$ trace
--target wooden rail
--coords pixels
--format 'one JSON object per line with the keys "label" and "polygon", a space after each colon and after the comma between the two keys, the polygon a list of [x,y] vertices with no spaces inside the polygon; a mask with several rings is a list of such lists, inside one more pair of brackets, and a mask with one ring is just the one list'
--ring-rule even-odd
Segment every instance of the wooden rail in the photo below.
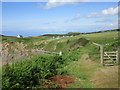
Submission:
{"label": "wooden rail", "polygon": [[113,51],[109,52],[104,52],[105,56],[104,54],[104,60],[108,60],[107,59],[112,61],[116,61],[118,64],[118,52],[116,51]]}
{"label": "wooden rail", "polygon": [[46,55],[56,54],[61,55],[62,55],[62,54],[61,50],[60,52],[53,52],[41,50],[37,50],[35,51],[40,52]]}
{"label": "wooden rail", "polygon": [[103,52],[106,53],[117,53],[117,51],[111,51],[113,52],[109,51],[111,52]]}

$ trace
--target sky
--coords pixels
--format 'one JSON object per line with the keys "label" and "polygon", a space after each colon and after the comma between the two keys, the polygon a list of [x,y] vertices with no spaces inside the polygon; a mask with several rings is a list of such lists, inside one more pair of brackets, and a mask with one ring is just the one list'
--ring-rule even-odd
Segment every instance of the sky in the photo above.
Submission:
{"label": "sky", "polygon": [[45,34],[53,34],[57,33],[58,34],[62,34],[70,32],[91,32],[105,30],[114,29],[118,28],[118,3],[116,2],[52,2],[56,0],[49,0],[49,2],[2,2],[2,34],[4,35],[13,36],[22,35],[26,37],[29,36],[37,36]]}

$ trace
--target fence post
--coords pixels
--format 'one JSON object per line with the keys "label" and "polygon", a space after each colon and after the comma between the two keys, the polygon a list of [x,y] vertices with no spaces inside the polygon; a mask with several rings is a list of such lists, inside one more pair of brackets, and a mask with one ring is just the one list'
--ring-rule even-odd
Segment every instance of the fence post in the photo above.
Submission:
{"label": "fence post", "polygon": [[101,64],[104,65],[104,49],[102,44],[100,47],[100,52],[101,56],[100,54]]}
{"label": "fence post", "polygon": [[62,54],[61,50],[59,53],[60,57]]}
{"label": "fence post", "polygon": [[117,50],[116,55],[116,61],[118,65],[119,63],[119,50]]}

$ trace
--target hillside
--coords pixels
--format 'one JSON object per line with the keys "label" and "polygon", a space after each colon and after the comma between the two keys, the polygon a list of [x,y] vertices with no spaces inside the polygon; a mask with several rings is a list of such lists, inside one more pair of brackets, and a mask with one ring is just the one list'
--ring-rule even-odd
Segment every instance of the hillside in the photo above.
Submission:
{"label": "hillside", "polygon": [[[60,39],[56,39],[51,37],[48,38],[44,37],[34,37],[20,38],[12,37],[2,36],[2,42],[0,44],[2,44],[3,45],[2,50],[3,61],[18,61],[24,59],[33,57],[33,56],[41,54],[41,52],[37,52],[35,51],[42,50],[46,51],[57,52],[68,53],[69,51],[84,50],[88,49],[89,50],[85,51],[91,55],[95,55],[94,56],[99,58],[99,47],[92,44],[94,42],[99,44],[104,45],[105,52],[106,51],[116,51],[118,46],[120,43],[120,41],[118,39],[118,33],[117,31],[113,31],[111,32],[94,33],[92,34],[81,34],[76,36],[70,37],[61,37]],[[91,52],[89,51],[92,50]],[[93,54],[94,53],[96,54]]]}
{"label": "hillside", "polygon": [[42,36],[66,36],[75,35],[79,35],[83,33],[72,32],[70,32],[66,34],[46,34]]}
{"label": "hillside", "polygon": [[[103,45],[104,45],[104,50],[107,51],[116,51],[119,45],[120,45],[120,41],[118,39],[118,31],[95,33],[87,34],[80,34],[76,36],[70,37],[61,37],[57,39],[50,37],[49,38],[43,37],[35,37],[21,38],[2,36],[2,42],[0,42],[0,45],[2,45],[2,58],[3,64],[8,63],[13,63],[12,65],[8,65],[8,67],[4,66],[3,71],[5,71],[7,67],[11,69],[10,70],[12,76],[7,76],[5,79],[5,75],[10,74],[5,72],[3,73],[3,74],[5,82],[3,83],[4,87],[11,87],[11,84],[13,88],[20,87],[38,87],[38,84],[41,88],[44,82],[45,84],[44,79],[45,81],[47,80],[51,77],[53,77],[57,75],[64,75],[73,76],[76,78],[75,83],[68,87],[75,88],[75,87],[80,88],[84,88],[86,87],[91,88],[100,86],[101,89],[101,87],[105,87],[109,88],[118,87],[117,84],[119,84],[115,81],[113,81],[113,79],[117,79],[117,74],[116,69],[117,71],[117,65],[112,67],[113,68],[107,68],[107,66],[101,66],[100,63],[100,52],[99,47],[93,44],[93,42]],[[100,79],[93,75],[98,75],[98,71],[99,69],[103,74],[107,75],[108,74],[104,73],[107,72],[113,76],[114,74],[116,77],[105,77],[101,75]],[[46,54],[41,52],[43,51],[56,52],[62,52],[62,56],[54,55],[56,54],[50,55],[44,55]],[[29,82],[24,81],[21,83],[19,78],[15,75],[17,74],[23,80],[26,78]],[[11,78],[11,80],[16,77],[16,83],[15,81],[13,85],[7,78]],[[102,79],[103,79],[106,78],[103,82],[106,84],[102,83],[97,83]],[[32,79],[28,79],[29,75],[26,72],[30,73]],[[105,80],[110,78],[109,83]],[[35,81],[37,82],[33,82],[33,79],[37,80]],[[9,82],[9,85],[5,84]],[[53,88],[58,87],[53,85],[53,86],[55,87]],[[110,84],[114,86],[112,86],[108,85]],[[25,82],[26,83],[28,84],[26,86]],[[32,84],[28,83],[31,82]],[[17,82],[18,80],[19,84]],[[112,72],[109,71],[111,70]],[[106,71],[104,72],[101,71]],[[24,78],[23,76],[24,73]],[[40,82],[41,82],[43,83],[39,83]],[[31,85],[33,84],[34,86]]]}
{"label": "hillside", "polygon": [[66,34],[47,34],[41,36],[61,36],[74,35],[87,34],[99,33],[106,32],[113,32],[120,31],[120,29],[112,29],[114,30],[109,30],[99,31],[86,33],[73,32],[70,32]]}

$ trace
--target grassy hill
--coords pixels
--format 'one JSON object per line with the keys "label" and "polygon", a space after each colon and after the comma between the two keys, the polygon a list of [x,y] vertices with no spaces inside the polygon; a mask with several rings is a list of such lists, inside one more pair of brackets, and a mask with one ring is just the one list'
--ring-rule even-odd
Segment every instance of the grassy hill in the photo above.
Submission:
{"label": "grassy hill", "polygon": [[[76,88],[74,87],[81,88],[86,88],[84,87],[90,88],[100,86],[106,87],[110,88],[109,84],[113,85],[113,87],[116,87],[117,85],[116,81],[111,80],[118,77],[101,77],[98,79],[95,75],[97,81],[98,81],[104,78],[110,79],[109,83],[105,81],[103,81],[107,83],[105,84],[100,84],[95,82],[94,79],[93,75],[97,74],[99,69],[103,71],[107,69],[107,73],[111,73],[109,69],[105,67],[100,65],[100,48],[92,43],[94,42],[105,46],[104,47],[105,51],[116,51],[118,47],[120,44],[120,42],[118,38],[118,31],[108,31],[106,32],[95,33],[87,34],[80,34],[76,36],[72,37],[62,37],[59,39],[55,39],[51,37],[48,38],[44,37],[36,37],[20,38],[12,37],[2,36],[3,52],[7,57],[10,54],[10,56],[14,55],[12,59],[16,58],[15,57],[15,56],[20,55],[23,57],[27,55],[28,55],[26,58],[30,56],[34,56],[29,59],[22,60],[16,62],[11,65],[4,65],[3,68],[3,74],[4,82],[3,84],[6,89],[6,87],[13,88],[21,88],[19,87],[27,88],[25,87],[31,88],[35,88],[42,87],[42,84],[46,82],[48,78],[56,75],[72,75],[77,78],[76,84],[70,87]],[[53,52],[58,52],[62,51],[63,55],[62,56],[54,55],[39,55],[39,53],[35,54],[37,50],[41,50]],[[116,68],[111,70],[116,73],[110,75],[114,76],[112,75],[117,75]],[[12,82],[13,79],[16,79],[16,82]],[[5,50],[9,50],[8,54],[6,53],[7,51]],[[5,72],[8,68],[9,72]],[[31,75],[31,79],[29,79],[29,75]],[[52,84],[54,88],[58,86],[56,86]],[[21,82],[21,79],[26,81]],[[11,57],[8,57],[8,62],[10,58]],[[34,83],[33,80],[37,80]],[[94,83],[91,83],[91,79],[92,81]],[[16,53],[17,50],[17,55]]]}

